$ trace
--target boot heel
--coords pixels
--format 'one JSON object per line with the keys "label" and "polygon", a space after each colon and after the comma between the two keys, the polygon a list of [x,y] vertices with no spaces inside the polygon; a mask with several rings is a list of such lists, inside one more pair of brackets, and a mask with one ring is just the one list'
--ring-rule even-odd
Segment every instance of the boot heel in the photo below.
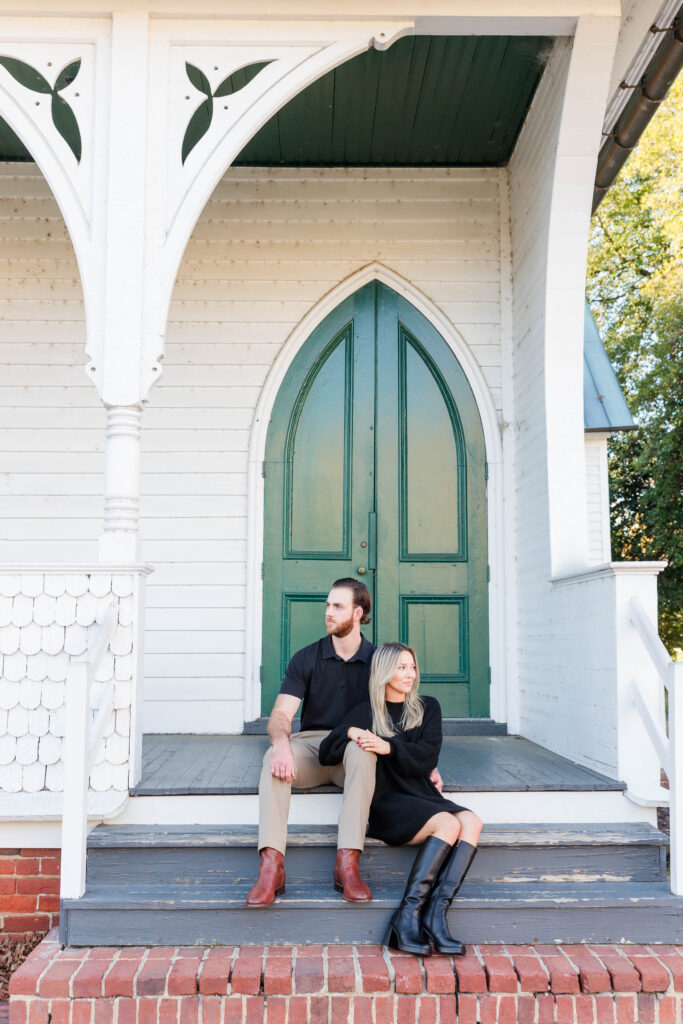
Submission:
{"label": "boot heel", "polygon": [[382,941],[382,944],[393,949],[399,949],[393,918]]}
{"label": "boot heel", "polygon": [[465,954],[466,948],[464,944],[454,939],[449,935],[450,941],[445,943],[437,938],[429,927],[423,923],[422,926],[422,934],[425,941],[433,946],[436,953],[455,956],[460,956]]}
{"label": "boot heel", "polygon": [[275,890],[275,896],[278,897],[284,895],[286,890],[285,884],[284,883],[281,887]]}
{"label": "boot heel", "polygon": [[338,892],[344,893],[343,892],[343,885],[338,882],[335,879],[334,884],[334,889]]}

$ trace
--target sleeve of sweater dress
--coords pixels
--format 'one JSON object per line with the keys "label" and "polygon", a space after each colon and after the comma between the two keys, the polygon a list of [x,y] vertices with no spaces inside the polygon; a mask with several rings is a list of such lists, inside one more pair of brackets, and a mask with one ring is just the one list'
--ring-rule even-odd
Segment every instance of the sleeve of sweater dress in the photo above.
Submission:
{"label": "sleeve of sweater dress", "polygon": [[349,741],[347,734],[349,728],[354,726],[363,729],[371,728],[372,721],[372,715],[369,702],[363,702],[349,711],[341,723],[329,733],[322,742],[319,749],[319,761],[321,765],[334,765],[342,763],[346,746]]}
{"label": "sleeve of sweater dress", "polygon": [[442,719],[440,705],[435,698],[425,698],[424,703],[424,720],[414,736],[409,737],[404,734],[392,737],[389,741],[391,748],[390,758],[401,773],[408,776],[428,776],[437,765],[442,742]]}

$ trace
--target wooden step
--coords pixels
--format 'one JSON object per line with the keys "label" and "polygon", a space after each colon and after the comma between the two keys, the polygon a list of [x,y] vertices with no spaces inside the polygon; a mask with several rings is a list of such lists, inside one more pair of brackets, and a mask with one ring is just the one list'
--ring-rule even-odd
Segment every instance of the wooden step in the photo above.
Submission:
{"label": "wooden step", "polygon": [[[526,792],[624,792],[625,784],[562,757],[519,736],[499,735],[462,735],[444,737],[439,763],[446,791],[455,793]],[[170,734],[144,736],[142,778],[133,791],[133,796],[230,795],[253,795],[257,794],[263,756],[268,746],[267,737],[258,735],[207,735]],[[318,787],[314,792],[339,792],[338,787]]]}
{"label": "wooden step", "polygon": [[[404,887],[395,885],[375,887],[369,904],[349,904],[328,884],[288,884],[286,893],[270,908],[254,909],[243,905],[249,885],[179,886],[164,890],[157,886],[104,886],[79,901],[65,901],[62,910],[66,922],[60,939],[72,945],[173,945],[319,943],[380,943]],[[666,883],[648,883],[481,884],[465,883],[448,915],[451,931],[468,943],[597,942],[683,942],[683,899],[672,896]]]}
{"label": "wooden step", "polygon": [[[507,724],[498,722],[488,718],[444,718],[442,722],[444,736],[482,735],[486,736],[497,735],[507,735]],[[266,736],[269,718],[261,717],[244,724],[242,735],[257,735]],[[299,732],[300,720],[296,717],[292,724],[292,732]]]}
{"label": "wooden step", "polygon": [[[515,881],[663,881],[666,877],[667,836],[647,824],[626,823],[616,826],[587,825],[570,827],[557,825],[489,826],[484,830],[470,876],[473,880],[496,882]],[[96,828],[89,838],[88,886],[120,885],[133,878],[146,885],[207,884],[217,881],[240,884],[254,877],[257,869],[257,828],[253,826],[113,827]],[[287,877],[293,882],[322,881],[331,876],[337,840],[336,828],[293,826],[289,830],[289,841],[286,862]],[[370,885],[389,877],[403,885],[415,855],[411,847],[392,848],[370,838],[362,858],[362,872]]]}
{"label": "wooden step", "polygon": [[[75,945],[240,943],[245,944],[336,942],[370,943],[380,941],[394,907],[398,904],[415,852],[411,847],[392,848],[368,839],[361,870],[374,892],[371,904],[347,904],[331,885],[337,830],[327,827],[291,827],[286,860],[287,891],[270,909],[248,909],[243,902],[257,872],[256,829],[250,826],[101,827],[89,836],[86,895],[80,900],[62,902],[61,940]],[[451,913],[453,929],[468,942],[572,942],[589,941],[678,942],[683,940],[683,900],[671,895],[666,876],[667,836],[647,824],[567,826],[549,825],[489,826],[483,833],[479,852]]]}

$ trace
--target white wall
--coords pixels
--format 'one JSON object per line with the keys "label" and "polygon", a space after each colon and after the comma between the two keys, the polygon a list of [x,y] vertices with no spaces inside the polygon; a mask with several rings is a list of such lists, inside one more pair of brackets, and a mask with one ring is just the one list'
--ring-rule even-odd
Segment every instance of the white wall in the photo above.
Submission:
{"label": "white wall", "polygon": [[[498,412],[502,406],[500,339],[500,176],[498,170],[410,171],[232,169],[221,181],[196,227],[182,263],[171,306],[163,376],[142,417],[141,557],[156,568],[147,585],[144,729],[150,731],[230,731],[242,728],[243,703],[247,453],[254,407],[273,360],[302,317],[340,281],[375,260],[413,283],[452,320],[480,365]],[[94,559],[101,524],[104,414],[85,373],[83,309],[76,265],[60,214],[35,165],[5,165],[0,187],[18,200],[6,200],[4,260],[5,323],[0,330],[12,388],[0,385],[5,443],[15,452],[0,465],[2,533],[0,561]]]}
{"label": "white wall", "polygon": [[593,565],[605,563],[611,560],[610,522],[609,515],[609,490],[607,436],[600,434],[586,434],[585,446],[586,456],[586,479],[589,558],[589,563]]}
{"label": "white wall", "polygon": [[516,435],[515,512],[515,569],[513,577],[517,600],[519,705],[517,723],[522,734],[534,736],[547,711],[544,663],[550,587],[549,506],[546,449],[545,360],[547,241],[554,168],[550,155],[557,141],[570,51],[568,42],[558,40],[541,82],[509,166],[512,251],[512,273],[514,430]]}

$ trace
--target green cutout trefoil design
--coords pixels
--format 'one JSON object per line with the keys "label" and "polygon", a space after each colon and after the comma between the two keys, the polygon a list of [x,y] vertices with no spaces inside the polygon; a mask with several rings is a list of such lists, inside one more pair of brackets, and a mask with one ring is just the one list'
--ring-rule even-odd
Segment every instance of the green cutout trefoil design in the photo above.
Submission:
{"label": "green cutout trefoil design", "polygon": [[50,85],[46,78],[37,70],[28,64],[16,58],[0,56],[0,63],[17,82],[26,88],[37,93],[51,96],[51,110],[54,126],[67,144],[79,164],[82,156],[82,139],[76,118],[70,104],[59,94],[74,81],[81,67],[81,58],[69,62],[57,75],[54,86]]}
{"label": "green cutout trefoil design", "polygon": [[184,63],[188,78],[193,86],[206,97],[195,111],[187,125],[182,145],[182,161],[183,165],[191,152],[209,129],[213,117],[214,99],[222,98],[233,95],[250,83],[273,60],[268,60],[247,65],[234,71],[220,83],[213,92],[207,77],[200,69],[188,62]]}

